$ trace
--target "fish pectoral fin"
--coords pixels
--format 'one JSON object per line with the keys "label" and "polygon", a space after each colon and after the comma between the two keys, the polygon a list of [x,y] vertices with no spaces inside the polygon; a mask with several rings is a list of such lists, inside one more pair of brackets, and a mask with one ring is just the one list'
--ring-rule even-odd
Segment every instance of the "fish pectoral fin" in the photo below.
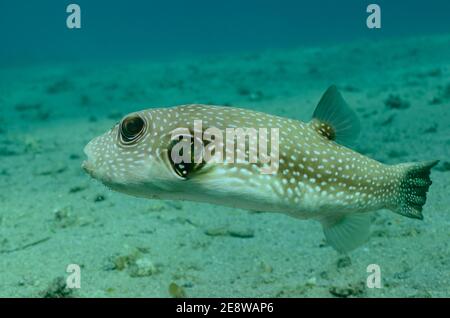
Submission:
{"label": "fish pectoral fin", "polygon": [[346,215],[330,216],[319,219],[323,227],[324,234],[329,245],[330,245],[336,250],[341,253],[346,253],[356,248],[362,244],[368,239],[370,232],[370,215],[366,213],[358,213]]}
{"label": "fish pectoral fin", "polygon": [[359,135],[360,129],[360,125],[359,120],[355,112],[350,108],[334,85],[332,85],[326,90],[318,104],[313,114],[313,118],[310,123],[318,133],[328,139],[344,145],[350,145],[354,144]]}

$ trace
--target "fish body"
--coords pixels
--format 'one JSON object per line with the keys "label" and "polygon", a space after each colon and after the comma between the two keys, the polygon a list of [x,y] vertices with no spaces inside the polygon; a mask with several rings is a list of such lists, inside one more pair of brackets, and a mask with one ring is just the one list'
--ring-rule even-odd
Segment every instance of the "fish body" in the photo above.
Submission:
{"label": "fish body", "polygon": [[[365,212],[386,208],[409,217],[422,219],[421,211],[431,182],[429,176],[431,168],[437,161],[386,165],[361,154],[344,145],[352,142],[358,136],[359,122],[333,85],[326,91],[318,105],[311,121],[307,123],[245,109],[194,104],[165,108],[155,108],[129,114],[109,131],[91,141],[84,149],[89,159],[83,163],[83,168],[93,177],[112,189],[132,195],[148,198],[198,201],[252,210],[284,213],[299,219],[315,219],[322,223],[326,237],[330,244],[339,251],[344,252],[351,250],[367,239],[370,220]],[[192,159],[178,162],[174,155],[186,154],[188,149],[192,151],[185,158]],[[209,151],[209,161],[202,158]],[[239,148],[239,135],[243,147]]]}

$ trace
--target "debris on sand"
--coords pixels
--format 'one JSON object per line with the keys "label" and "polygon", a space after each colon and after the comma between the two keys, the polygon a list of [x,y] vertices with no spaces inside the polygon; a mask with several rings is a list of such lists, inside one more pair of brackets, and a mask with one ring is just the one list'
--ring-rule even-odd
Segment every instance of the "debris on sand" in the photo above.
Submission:
{"label": "debris on sand", "polygon": [[47,288],[39,294],[44,298],[68,298],[73,297],[73,289],[68,288],[64,277],[60,276],[53,280]]}
{"label": "debris on sand", "polygon": [[365,288],[363,281],[358,283],[349,284],[345,286],[332,286],[328,289],[331,295],[342,298],[353,297],[351,296],[356,297],[361,296],[364,292],[364,286]]}
{"label": "debris on sand", "polygon": [[143,258],[138,258],[130,267],[130,276],[133,277],[145,277],[153,275],[157,273],[158,271],[157,267],[155,265],[150,259],[146,257],[141,257]]}
{"label": "debris on sand", "polygon": [[205,230],[205,234],[209,236],[227,236],[239,238],[253,238],[254,236],[254,232],[252,229],[248,228],[236,228],[220,227],[216,227],[218,228],[213,228]]}
{"label": "debris on sand", "polygon": [[73,88],[73,84],[69,81],[67,79],[64,79],[56,81],[47,87],[46,92],[49,94],[56,94],[65,92],[70,90]]}
{"label": "debris on sand", "polygon": [[128,254],[115,256],[111,258],[111,264],[107,268],[107,270],[125,271],[132,277],[146,277],[154,275],[160,272],[161,266],[160,264],[155,264],[149,256],[143,255],[148,253],[148,250],[144,248],[133,248]]}
{"label": "debris on sand", "polygon": [[398,95],[390,94],[386,100],[384,102],[386,106],[392,109],[405,109],[410,107],[410,103],[407,101],[403,99]]}
{"label": "debris on sand", "polygon": [[171,282],[168,289],[170,295],[174,298],[184,298],[187,296],[183,287],[174,282]]}

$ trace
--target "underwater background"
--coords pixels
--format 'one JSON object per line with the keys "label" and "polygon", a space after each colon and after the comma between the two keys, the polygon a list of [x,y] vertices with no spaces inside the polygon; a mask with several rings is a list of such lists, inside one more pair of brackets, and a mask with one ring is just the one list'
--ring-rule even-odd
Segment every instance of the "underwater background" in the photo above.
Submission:
{"label": "underwater background", "polygon": [[[265,1],[208,1],[204,0],[176,1],[72,1],[81,7],[81,29],[67,29],[66,24],[68,1],[5,1],[0,1],[0,297],[430,297],[450,297],[450,273],[450,6],[450,1]],[[440,163],[432,171],[432,182],[422,221],[409,219],[385,210],[374,212],[370,239],[366,244],[347,255],[340,255],[325,243],[319,222],[297,220],[283,214],[259,213],[199,203],[140,199],[113,192],[88,177],[79,166],[84,159],[83,148],[88,141],[107,130],[129,112],[147,108],[196,103],[236,106],[301,120],[308,121],[321,95],[330,84],[336,84],[349,104],[358,113],[363,129],[355,150],[386,163],[439,159]],[[69,263],[81,266],[81,289],[66,289],[65,283]],[[381,8],[381,29],[368,29],[366,6],[376,2]],[[382,288],[371,289],[366,286],[368,264],[380,265]]]}

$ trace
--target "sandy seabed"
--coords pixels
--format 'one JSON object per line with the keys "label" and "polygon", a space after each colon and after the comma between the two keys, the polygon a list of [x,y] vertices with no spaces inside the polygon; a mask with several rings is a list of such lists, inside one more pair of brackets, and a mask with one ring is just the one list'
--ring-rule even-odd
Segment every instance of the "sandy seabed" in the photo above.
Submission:
{"label": "sandy seabed", "polygon": [[[361,42],[327,47],[281,50],[163,62],[141,61],[113,63],[55,64],[9,67],[2,71],[0,84],[0,297],[171,297],[450,297],[450,36],[443,35],[373,43]],[[313,221],[301,221],[281,214],[257,213],[199,203],[144,200],[113,192],[88,177],[79,167],[84,158],[83,147],[89,140],[107,130],[128,112],[153,107],[192,103],[240,106],[307,121],[324,90],[331,84],[336,84],[350,105],[359,114],[363,129],[356,150],[385,163],[439,159],[441,163],[432,170],[433,181],[424,210],[425,219],[421,221],[406,218],[384,210],[373,213],[372,235],[367,243],[346,256],[337,253],[325,243],[320,224]],[[66,268],[71,262],[81,266],[81,289],[65,289]],[[369,289],[366,285],[368,264],[377,264],[381,267],[382,289]]]}

